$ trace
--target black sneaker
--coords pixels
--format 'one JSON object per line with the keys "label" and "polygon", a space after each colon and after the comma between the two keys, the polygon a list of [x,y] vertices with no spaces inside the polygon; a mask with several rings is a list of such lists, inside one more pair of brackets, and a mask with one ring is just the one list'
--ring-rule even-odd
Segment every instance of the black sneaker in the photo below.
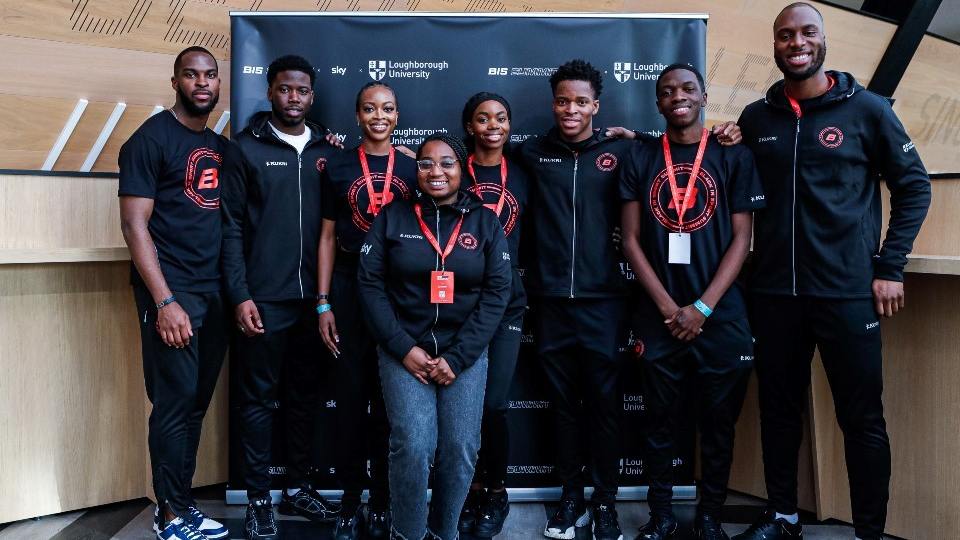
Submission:
{"label": "black sneaker", "polygon": [[665,516],[655,515],[651,514],[650,520],[644,526],[640,528],[639,533],[635,540],[664,540],[673,536],[678,532],[678,524],[675,518],[671,515]]}
{"label": "black sneaker", "polygon": [[575,538],[576,534],[575,527],[584,527],[590,523],[590,513],[582,499],[569,498],[565,498],[560,500],[560,506],[553,516],[548,519],[543,533],[545,537],[566,540],[571,540]]}
{"label": "black sneaker", "polygon": [[363,527],[364,520],[361,507],[353,508],[342,508],[339,515],[336,519],[336,523],[333,536],[335,540],[358,540],[360,537],[360,532]]}
{"label": "black sneaker", "polygon": [[721,521],[715,516],[708,513],[698,513],[695,519],[694,526],[694,532],[697,539],[704,540],[730,540],[728,536],[723,529]]}
{"label": "black sneaker", "polygon": [[313,489],[300,489],[295,495],[291,496],[284,490],[278,510],[281,514],[302,516],[312,521],[321,522],[331,522],[337,519],[340,510],[339,506],[328,501]]}
{"label": "black sneaker", "polygon": [[510,511],[510,507],[506,490],[498,492],[489,491],[479,508],[473,535],[480,538],[493,538],[501,532],[504,522]]}
{"label": "black sneaker", "polygon": [[480,509],[479,509],[484,497],[484,491],[471,489],[468,494],[458,520],[458,531],[462,534],[471,534],[475,527]]}
{"label": "black sneaker", "polygon": [[615,507],[611,504],[600,503],[594,505],[593,514],[593,540],[623,540],[622,532],[618,522],[618,516]]}
{"label": "black sneaker", "polygon": [[365,532],[367,540],[373,540],[388,539],[390,533],[391,525],[390,515],[388,509],[376,509],[369,506],[367,516]]}
{"label": "black sneaker", "polygon": [[789,523],[786,519],[780,518],[776,518],[774,510],[766,510],[746,531],[733,537],[733,540],[802,540],[802,526],[799,522],[795,524]]}
{"label": "black sneaker", "polygon": [[278,528],[276,523],[272,504],[270,498],[266,498],[254,500],[249,503],[247,509],[244,523],[245,531],[245,536],[247,540],[276,540],[278,537]]}

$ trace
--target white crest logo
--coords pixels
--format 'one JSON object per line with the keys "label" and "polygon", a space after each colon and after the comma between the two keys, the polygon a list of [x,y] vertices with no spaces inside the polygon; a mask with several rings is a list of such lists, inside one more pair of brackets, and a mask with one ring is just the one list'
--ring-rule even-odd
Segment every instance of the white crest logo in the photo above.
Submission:
{"label": "white crest logo", "polygon": [[624,83],[632,79],[631,78],[632,66],[630,62],[614,62],[614,75],[617,81],[621,83]]}
{"label": "white crest logo", "polygon": [[387,72],[386,65],[386,61],[382,60],[370,60],[368,64],[368,72],[370,76],[374,81],[378,81],[383,79]]}

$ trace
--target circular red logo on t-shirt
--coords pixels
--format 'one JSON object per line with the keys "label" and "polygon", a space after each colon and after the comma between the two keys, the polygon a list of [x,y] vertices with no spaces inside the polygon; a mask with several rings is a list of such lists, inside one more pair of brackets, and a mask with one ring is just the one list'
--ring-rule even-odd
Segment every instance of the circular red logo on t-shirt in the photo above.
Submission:
{"label": "circular red logo on t-shirt", "polygon": [[[519,215],[519,204],[511,191],[507,189],[504,195],[504,203],[499,218],[502,225],[505,236],[509,236],[518,221]],[[502,190],[501,185],[497,183],[478,183],[468,189],[482,199],[485,207],[495,212]]]}
{"label": "circular red logo on t-shirt", "polygon": [[618,161],[616,156],[611,153],[607,152],[598,156],[596,160],[596,165],[597,169],[604,172],[608,172],[613,170],[617,165]]}
{"label": "circular red logo on t-shirt", "polygon": [[844,136],[841,130],[838,128],[830,126],[820,131],[819,138],[820,143],[827,148],[837,148],[842,144]]}
{"label": "circular red logo on t-shirt", "polygon": [[318,171],[318,172],[322,172],[326,166],[327,160],[325,157],[321,157],[317,159],[316,163],[316,167]]}
{"label": "circular red logo on t-shirt", "polygon": [[[702,166],[698,173],[696,181],[690,188],[696,190],[691,196],[691,201],[683,220],[683,232],[691,232],[697,230],[705,226],[715,213],[718,200],[718,190],[717,183]],[[664,168],[655,178],[651,187],[648,203],[653,214],[660,223],[671,232],[680,232],[678,210],[674,201],[667,172]],[[691,163],[680,163],[674,165],[676,181],[680,191],[678,198],[682,201],[685,195],[692,167]]]}
{"label": "circular red logo on t-shirt", "polygon": [[645,351],[645,345],[641,339],[637,338],[634,343],[634,351],[635,355],[638,359],[642,357]]}
{"label": "circular red logo on t-shirt", "polygon": [[479,243],[475,236],[470,233],[461,233],[458,237],[457,241],[458,245],[459,245],[465,249],[472,250],[477,249]]}
{"label": "circular red logo on t-shirt", "polygon": [[192,151],[187,160],[184,183],[184,194],[201,208],[211,210],[220,208],[219,172],[222,158],[220,154],[211,149],[202,147]]}
{"label": "circular red logo on t-shirt", "polygon": [[[347,200],[350,207],[354,225],[363,232],[369,231],[374,218],[373,209],[367,189],[365,177],[361,176],[354,180],[347,191]],[[383,186],[385,174],[381,172],[371,172],[371,181],[375,197],[386,199],[379,202],[381,209],[393,201],[396,195],[405,200],[410,199],[410,190],[407,184],[394,175],[391,184],[391,189],[384,195]]]}

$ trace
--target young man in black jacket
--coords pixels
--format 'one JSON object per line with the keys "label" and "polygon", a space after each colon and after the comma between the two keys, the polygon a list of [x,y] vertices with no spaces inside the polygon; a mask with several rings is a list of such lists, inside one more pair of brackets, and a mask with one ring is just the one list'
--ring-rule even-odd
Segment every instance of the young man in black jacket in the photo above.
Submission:
{"label": "young man in black jacket", "polygon": [[[596,538],[616,540],[622,537],[615,509],[619,470],[619,399],[617,383],[621,365],[617,348],[621,345],[625,281],[620,269],[620,256],[612,238],[619,217],[618,166],[634,141],[606,137],[601,131],[593,129],[593,118],[598,112],[602,84],[600,72],[583,60],[574,60],[559,67],[550,80],[553,96],[553,111],[556,124],[545,136],[533,138],[521,145],[516,156],[534,178],[530,192],[535,255],[532,259],[531,291],[537,298],[536,345],[551,391],[556,424],[557,472],[563,486],[560,508],[547,522],[543,534],[549,538],[573,539],[576,527],[590,524],[590,515],[585,504],[581,472],[583,465],[579,451],[585,437],[589,442],[589,465],[594,491],[592,498]],[[578,427],[582,398],[590,432],[583,435]]]}
{"label": "young man in black jacket", "polygon": [[226,527],[201,513],[190,493],[203,419],[213,394],[227,346],[226,322],[220,284],[221,221],[219,216],[221,163],[226,140],[205,126],[218,100],[220,83],[217,61],[207,49],[189,46],[176,57],[171,83],[177,95],[174,106],[149,118],[121,148],[119,158],[119,198],[122,233],[132,255],[131,280],[140,325],[145,386],[152,408],[149,420],[149,452],[157,506],[153,528],[161,540],[191,540],[201,533],[207,538],[223,538],[229,534]]}
{"label": "young man in black jacket", "polygon": [[[765,479],[771,509],[738,539],[795,539],[802,534],[797,518],[797,458],[802,435],[801,412],[806,402],[814,347],[819,349],[830,386],[844,440],[856,534],[862,540],[880,539],[885,523],[891,459],[882,406],[881,338],[879,316],[892,317],[903,305],[903,269],[930,202],[930,181],[918,154],[887,99],[867,91],[848,73],[823,70],[826,46],[821,13],[807,3],[787,5],[774,22],[774,58],[786,78],[770,87],[765,98],[746,107],[740,119],[746,144],[754,151],[768,207],[756,215],[751,279],[751,325],[755,333]],[[891,212],[886,237],[881,244],[881,177],[891,192]]]}
{"label": "young man in black jacket", "polygon": [[286,382],[284,400],[288,486],[282,496],[280,512],[301,515],[316,521],[332,521],[339,510],[312,489],[307,478],[318,377],[317,352],[322,349],[314,309],[317,298],[317,251],[321,221],[320,173],[334,151],[325,138],[326,129],[305,120],[314,97],[315,70],[300,56],[285,56],[277,59],[268,67],[268,96],[273,110],[256,114],[228,149],[224,171],[222,201],[223,229],[223,263],[228,301],[234,306],[236,323],[242,335],[238,335],[234,355],[238,372],[245,474],[249,503],[245,523],[248,540],[272,539],[278,535],[269,494],[273,415],[280,403],[279,389],[281,377]]}

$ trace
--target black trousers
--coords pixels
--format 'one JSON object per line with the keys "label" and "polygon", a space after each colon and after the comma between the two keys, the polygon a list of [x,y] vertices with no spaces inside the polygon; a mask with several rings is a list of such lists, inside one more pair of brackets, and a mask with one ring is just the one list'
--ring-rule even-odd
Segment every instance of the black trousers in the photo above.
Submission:
{"label": "black trousers", "polygon": [[275,465],[273,455],[275,412],[282,408],[287,472],[287,485],[291,487],[309,487],[308,473],[310,464],[321,370],[321,346],[313,301],[291,301],[287,302],[262,302],[257,305],[265,330],[264,334],[247,337],[235,330],[235,344],[232,353],[238,375],[238,401],[242,421],[241,436],[245,464],[243,478],[250,501],[267,496],[271,488],[270,466]]}
{"label": "black trousers", "polygon": [[[336,410],[337,437],[335,454],[337,478],[344,491],[343,499],[344,507],[359,505],[363,489],[369,488],[369,502],[372,508],[387,509],[389,503],[388,458],[389,425],[386,414],[380,380],[375,341],[369,332],[361,310],[356,278],[357,269],[355,256],[339,252],[333,275],[330,294],[338,332],[340,357],[333,359],[337,405]],[[369,458],[370,465],[368,477],[367,462]]]}
{"label": "black trousers", "polygon": [[764,295],[754,295],[750,300],[751,325],[755,335],[761,416],[761,432],[766,485],[771,504],[778,513],[789,514],[796,512],[798,455],[802,434],[801,413],[806,405],[811,373],[810,365],[815,346],[819,350],[830,386],[840,427],[843,433],[851,496],[853,520],[857,536],[864,540],[880,538],[885,526],[891,464],[890,446],[883,414],[881,336],[878,318],[871,299],[848,300]]}
{"label": "black trousers", "polygon": [[509,433],[506,415],[508,408],[508,396],[516,370],[522,334],[524,306],[506,314],[488,346],[488,370],[484,401],[484,409],[481,427],[481,443],[473,482],[483,484],[485,488],[498,489],[503,488],[506,480],[509,452]]}
{"label": "black trousers", "polygon": [[183,516],[187,507],[194,504],[190,491],[194,474],[203,418],[212,397],[223,361],[227,345],[226,316],[220,293],[193,293],[173,291],[178,303],[190,317],[193,335],[188,346],[181,349],[165,345],[156,329],[157,312],[153,298],[147,289],[141,285],[134,285],[133,289],[141,335],[142,355],[146,393],[152,405],[149,421],[148,442],[155,495],[159,505],[167,504],[173,512]]}
{"label": "black trousers", "polygon": [[583,497],[583,481],[581,473],[584,465],[588,464],[594,488],[593,502],[610,504],[615,501],[618,485],[620,450],[619,420],[622,409],[618,381],[622,366],[619,350],[622,343],[624,306],[622,299],[585,299],[543,298],[537,303],[536,331],[537,349],[550,389],[555,421],[556,470],[563,487],[565,497]]}
{"label": "black trousers", "polygon": [[[649,485],[648,501],[652,515],[670,516],[673,482],[673,461],[676,456],[675,439],[680,424],[683,402],[696,399],[697,405],[697,421],[700,434],[701,474],[699,511],[717,515],[725,502],[732,460],[736,422],[742,407],[750,372],[753,367],[753,343],[747,319],[729,321],[708,321],[701,335],[690,342],[683,342],[673,338],[661,320],[647,320],[635,325],[635,333],[643,342],[646,352],[641,360],[643,379],[642,387],[647,407],[644,449]],[[687,395],[687,389],[693,389],[693,395]]]}

